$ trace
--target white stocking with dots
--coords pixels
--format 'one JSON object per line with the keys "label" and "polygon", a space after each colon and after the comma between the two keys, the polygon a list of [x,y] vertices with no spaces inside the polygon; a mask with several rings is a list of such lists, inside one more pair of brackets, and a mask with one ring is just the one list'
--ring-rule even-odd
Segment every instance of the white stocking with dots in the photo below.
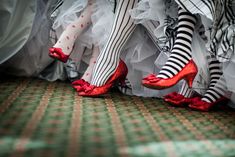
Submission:
{"label": "white stocking with dots", "polygon": [[74,43],[75,41],[83,31],[85,29],[91,24],[91,16],[94,4],[92,2],[94,1],[89,1],[88,5],[81,14],[79,18],[75,21],[67,26],[66,28],[61,35],[56,43],[53,47],[60,48],[61,48],[64,54],[69,55],[73,49]]}

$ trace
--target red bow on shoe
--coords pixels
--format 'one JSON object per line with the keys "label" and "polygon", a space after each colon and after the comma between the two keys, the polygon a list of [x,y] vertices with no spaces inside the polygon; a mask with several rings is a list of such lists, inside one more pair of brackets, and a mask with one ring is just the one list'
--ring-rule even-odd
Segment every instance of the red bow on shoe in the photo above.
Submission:
{"label": "red bow on shoe", "polygon": [[49,56],[55,59],[57,59],[65,63],[66,63],[69,57],[69,55],[64,54],[61,48],[57,48],[53,47],[49,49]]}
{"label": "red bow on shoe", "polygon": [[190,104],[194,99],[197,99],[201,97],[195,97],[189,98],[185,97],[182,95],[176,92],[174,92],[169,94],[163,97],[165,98],[162,99],[165,99],[163,100],[175,106],[177,106],[182,107],[182,106]]}
{"label": "red bow on shoe", "polygon": [[123,84],[125,81],[126,76],[128,71],[127,67],[123,61],[121,60],[120,59],[119,64],[115,72],[110,77],[106,83],[102,86],[98,86],[90,85],[91,84],[84,86],[84,90],[78,93],[80,96],[95,97],[99,96],[108,92],[109,89],[117,82],[121,82]]}
{"label": "red bow on shoe", "polygon": [[80,80],[73,81],[72,84],[73,88],[75,88],[77,92],[79,92],[85,90],[84,87],[90,85],[88,82],[83,79],[78,79]]}

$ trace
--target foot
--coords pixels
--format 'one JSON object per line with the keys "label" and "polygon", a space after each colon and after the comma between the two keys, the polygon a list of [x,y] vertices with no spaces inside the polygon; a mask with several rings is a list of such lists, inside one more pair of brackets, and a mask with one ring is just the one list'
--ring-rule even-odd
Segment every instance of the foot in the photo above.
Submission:
{"label": "foot", "polygon": [[191,104],[192,98],[188,98],[176,92],[174,92],[169,94],[165,96],[163,97],[165,98],[163,98],[165,102],[167,102],[173,105],[174,106],[176,106],[181,107],[189,104],[190,102]]}
{"label": "foot", "polygon": [[228,100],[227,98],[223,97],[221,97],[221,98],[214,102],[207,102],[199,98],[198,99],[194,99],[189,106],[190,108],[195,110],[207,112],[214,108],[215,106],[225,104]]}
{"label": "foot", "polygon": [[226,92],[226,85],[222,70],[221,66],[222,66],[220,62],[216,60],[217,59],[213,56],[210,57],[213,57],[209,59],[209,66],[210,82],[209,86],[207,90],[202,99],[196,100],[189,105],[192,109],[203,111],[208,111],[215,106],[220,103],[227,100],[224,96]]}
{"label": "foot", "polygon": [[81,96],[94,97],[107,93],[112,86],[117,82],[125,83],[125,80],[128,70],[125,64],[121,59],[118,66],[118,67],[114,73],[103,86],[86,85],[82,91],[81,91],[77,93]]}
{"label": "foot", "polygon": [[142,84],[147,87],[149,88],[158,89],[163,89],[171,87],[178,83],[181,79],[185,79],[187,82],[189,87],[191,88],[193,83],[193,81],[197,73],[197,67],[193,60],[190,60],[188,64],[178,73],[172,77],[170,78],[160,78],[151,74],[142,80]]}
{"label": "foot", "polygon": [[83,79],[78,79],[80,80],[73,81],[72,84],[73,88],[76,89],[77,92],[83,91],[85,88],[85,87],[90,85],[91,84]]}

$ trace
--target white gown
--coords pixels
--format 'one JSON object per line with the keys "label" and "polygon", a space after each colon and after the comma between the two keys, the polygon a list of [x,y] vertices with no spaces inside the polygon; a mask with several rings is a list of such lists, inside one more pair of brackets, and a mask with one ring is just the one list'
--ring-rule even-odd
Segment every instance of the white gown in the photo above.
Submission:
{"label": "white gown", "polygon": [[[0,58],[2,63],[0,67],[1,72],[12,75],[23,76],[39,76],[42,71],[49,65],[54,61],[48,57],[48,48],[50,43],[49,39],[50,21],[48,17],[50,10],[55,3],[55,0],[53,0],[46,2],[43,0],[36,0],[32,1],[15,1],[11,3],[7,2],[1,2],[1,7],[7,6],[6,8],[10,16],[4,16],[8,14],[0,14],[0,17],[11,22],[12,23],[8,23],[8,27],[1,25],[6,29],[12,31],[8,34],[6,30],[1,37],[5,42],[1,42],[1,56]],[[18,7],[13,7],[10,10],[8,4]],[[7,36],[7,40],[4,40],[4,36]],[[24,14],[26,16],[21,16]]]}
{"label": "white gown", "polygon": [[[19,1],[11,0],[1,0],[0,15],[1,24],[0,27],[0,64],[1,64],[10,58],[18,52],[28,40],[30,32],[31,32],[33,25],[33,19],[35,18],[36,12],[36,1],[30,1],[24,0],[17,2]],[[22,16],[22,15],[26,15],[27,16]]]}

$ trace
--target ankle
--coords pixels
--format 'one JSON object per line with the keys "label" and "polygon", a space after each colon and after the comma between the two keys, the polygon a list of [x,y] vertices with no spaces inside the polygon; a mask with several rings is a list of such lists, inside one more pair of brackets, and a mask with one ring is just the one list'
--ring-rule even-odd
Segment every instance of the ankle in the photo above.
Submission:
{"label": "ankle", "polygon": [[213,101],[211,101],[208,99],[204,97],[200,100],[207,102],[208,103],[213,103]]}

